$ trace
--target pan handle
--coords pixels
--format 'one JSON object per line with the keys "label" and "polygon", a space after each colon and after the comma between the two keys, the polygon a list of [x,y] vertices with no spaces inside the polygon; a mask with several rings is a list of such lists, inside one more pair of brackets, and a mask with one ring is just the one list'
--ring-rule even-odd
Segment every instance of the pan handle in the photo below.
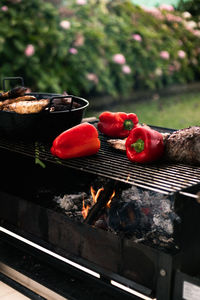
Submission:
{"label": "pan handle", "polygon": [[7,80],[11,81],[14,80],[20,80],[21,82],[21,86],[25,87],[24,86],[24,81],[23,77],[5,77],[3,80],[3,85],[2,83],[3,87],[3,91],[5,92],[6,91],[5,82]]}
{"label": "pan handle", "polygon": [[70,106],[68,110],[69,111],[71,111],[73,104],[74,98],[73,100],[74,96],[72,95],[64,95],[62,96],[55,96],[51,97],[49,103],[48,110],[50,113],[50,108],[54,99],[58,99],[71,98]]}

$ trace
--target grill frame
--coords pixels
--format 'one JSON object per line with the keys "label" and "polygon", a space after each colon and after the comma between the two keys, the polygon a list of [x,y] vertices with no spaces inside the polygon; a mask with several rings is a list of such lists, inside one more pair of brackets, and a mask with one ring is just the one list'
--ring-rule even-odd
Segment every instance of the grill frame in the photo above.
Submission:
{"label": "grill frame", "polygon": [[[99,135],[101,142],[101,147],[99,151],[96,155],[66,160],[62,160],[52,156],[50,152],[51,142],[47,141],[25,141],[21,140],[17,141],[13,140],[9,140],[3,137],[0,137],[0,149],[6,150],[27,156],[35,159],[36,163],[42,162],[45,167],[45,162],[62,165],[64,167],[70,168],[92,174],[105,177],[114,180],[119,181],[142,188],[168,195],[172,195],[178,193],[198,199],[199,196],[190,193],[191,189],[200,190],[200,166],[184,165],[186,164],[163,162],[157,162],[143,165],[130,162],[127,158],[125,154],[110,147],[107,142],[109,138],[100,133]],[[159,127],[151,126],[152,128],[161,132],[172,132],[175,130]],[[96,125],[97,121],[92,123]]]}
{"label": "grill frame", "polygon": [[[98,270],[104,278],[111,278],[117,281],[133,287],[137,285],[137,290],[153,296],[154,294],[160,300],[169,300],[171,295],[173,270],[179,268],[183,262],[185,272],[188,268],[188,257],[192,257],[192,250],[186,248],[184,259],[180,258],[184,253],[165,253],[157,249],[116,236],[108,232],[103,232],[86,224],[80,224],[71,220],[66,216],[61,216],[60,214],[45,208],[41,205],[32,204],[30,200],[12,196],[12,191],[8,194],[0,192],[0,198],[6,200],[0,204],[0,221],[2,225],[16,233],[26,238],[36,242],[48,249],[53,249],[58,253],[79,263],[94,270]],[[106,175],[96,171],[91,163],[97,159],[99,164],[98,156],[103,157],[104,146],[101,148],[100,153],[95,156],[64,161],[56,158],[49,153],[50,143],[40,142],[9,141],[6,139],[0,138],[0,151],[6,153],[6,158],[13,157],[17,154],[26,161],[32,162],[32,166],[41,161],[48,166],[59,167],[60,170],[75,170],[95,175],[104,176],[108,178],[131,184],[126,178],[122,179],[117,177],[111,178],[110,174]],[[140,273],[142,261],[146,268],[145,257],[153,264],[152,278],[153,281],[151,286],[141,285],[134,281],[135,271]],[[173,203],[177,202],[181,203],[180,208],[182,209],[183,205],[193,207],[190,216],[186,216],[182,233],[185,237],[185,230],[189,221],[193,221],[193,213],[199,212],[196,201],[189,201],[192,199],[180,199],[178,194],[185,189],[180,189],[182,190],[168,193]],[[197,218],[194,218],[194,222],[189,229],[186,241],[192,245],[198,242],[198,235],[195,231]],[[100,135],[100,138],[107,151],[116,158],[113,152],[124,160],[132,167],[137,165],[133,164],[127,160],[125,155],[109,149],[104,136]],[[181,168],[181,175],[190,170],[191,174],[199,174],[199,168],[194,166],[177,165]],[[193,260],[192,268],[199,265],[199,256]],[[155,170],[161,167],[154,164],[153,166],[144,166],[143,171],[146,167]],[[200,185],[191,183],[186,189],[192,189],[196,188]],[[91,169],[83,169],[82,161],[84,165],[90,163]],[[166,270],[166,276],[160,276],[160,270]],[[111,253],[111,262],[107,257],[107,253]],[[166,165],[171,169],[175,164]],[[6,159],[3,163],[5,169],[6,167]],[[34,214],[34,220],[30,217]],[[200,250],[200,244],[196,249]],[[134,256],[136,260],[130,260]],[[39,165],[38,169],[43,170]],[[139,184],[134,182],[134,186]],[[74,242],[74,237],[78,239]],[[183,246],[188,246],[186,242]],[[49,227],[51,231],[49,236]],[[61,172],[58,176],[62,176]],[[67,229],[63,232],[63,228]]]}

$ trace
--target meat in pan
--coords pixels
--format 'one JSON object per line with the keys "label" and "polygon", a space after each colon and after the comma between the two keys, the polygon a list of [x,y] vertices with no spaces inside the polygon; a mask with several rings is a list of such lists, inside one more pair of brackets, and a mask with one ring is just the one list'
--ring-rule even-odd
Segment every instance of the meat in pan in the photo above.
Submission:
{"label": "meat in pan", "polygon": [[32,100],[36,100],[36,97],[35,96],[31,96],[27,95],[28,96],[23,96],[11,99],[3,100],[5,101],[0,101],[0,110],[3,110],[3,108],[15,102],[28,101]]}
{"label": "meat in pan", "polygon": [[21,86],[17,86],[19,87],[16,87],[8,91],[1,93],[0,94],[0,100],[10,99],[11,98],[15,98],[19,97],[24,96],[27,89],[27,88]]}
{"label": "meat in pan", "polygon": [[19,114],[25,114],[38,113],[40,112],[47,107],[49,103],[49,99],[40,99],[42,100],[28,101],[24,101],[16,102],[9,104],[2,109],[5,111],[13,111]]}

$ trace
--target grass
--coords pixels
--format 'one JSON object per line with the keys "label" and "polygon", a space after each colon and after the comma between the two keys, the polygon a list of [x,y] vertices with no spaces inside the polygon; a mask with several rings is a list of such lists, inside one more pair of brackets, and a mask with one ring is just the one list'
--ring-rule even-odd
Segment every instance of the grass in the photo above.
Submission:
{"label": "grass", "polygon": [[[200,126],[200,93],[187,93],[184,94],[168,97],[159,98],[131,103],[127,103],[119,105],[111,106],[113,107],[105,110],[113,111],[111,112],[123,111],[128,113],[133,112],[137,114],[140,123],[145,123],[151,125],[177,129],[184,128],[191,126]],[[101,112],[92,112],[97,118]]]}

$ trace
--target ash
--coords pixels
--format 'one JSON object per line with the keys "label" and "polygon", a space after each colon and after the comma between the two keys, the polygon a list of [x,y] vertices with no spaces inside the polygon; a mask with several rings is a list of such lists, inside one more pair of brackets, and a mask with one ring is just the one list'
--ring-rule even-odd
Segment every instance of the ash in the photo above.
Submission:
{"label": "ash", "polygon": [[54,197],[54,200],[57,204],[68,217],[72,218],[77,221],[83,221],[82,213],[82,209],[83,201],[84,199],[85,205],[91,205],[92,199],[92,197],[87,195],[85,192],[79,192],[81,193],[71,194],[64,194],[62,197],[61,195],[57,196]]}
{"label": "ash", "polygon": [[[122,191],[121,198],[118,204],[113,200],[109,214],[109,226],[117,232],[121,234],[123,232],[126,237],[130,238],[139,243],[144,242],[151,245],[153,244],[162,247],[179,247],[173,244],[174,222],[180,222],[180,218],[174,211],[173,203],[165,195],[150,191],[143,191],[133,186],[126,190]],[[129,220],[127,221],[124,217],[124,211],[128,212]],[[134,217],[130,218],[130,209],[134,211]],[[119,214],[123,213],[123,215]]]}

